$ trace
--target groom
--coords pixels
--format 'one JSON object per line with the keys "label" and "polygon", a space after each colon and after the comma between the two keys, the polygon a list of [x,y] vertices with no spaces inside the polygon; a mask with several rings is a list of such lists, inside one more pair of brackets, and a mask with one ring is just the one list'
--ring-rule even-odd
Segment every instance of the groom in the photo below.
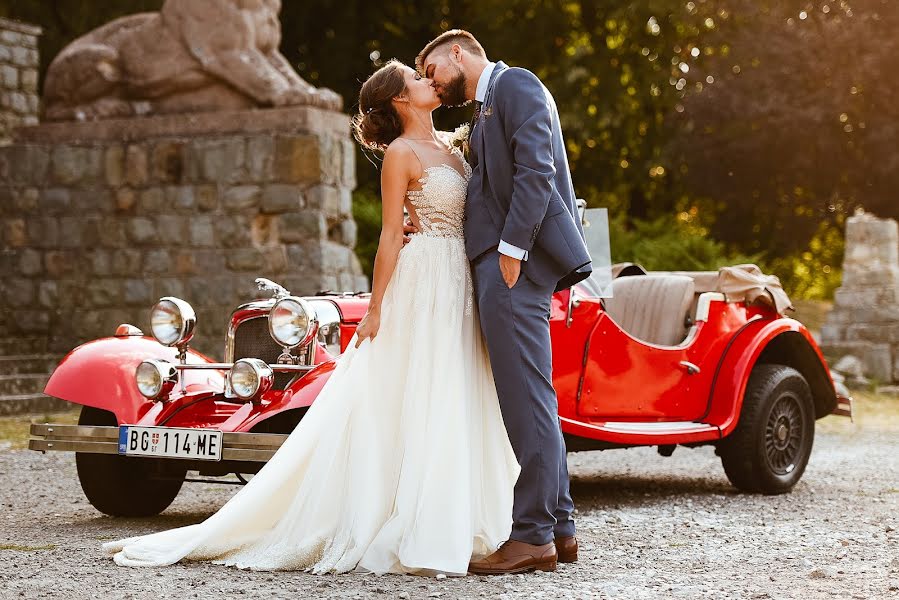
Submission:
{"label": "groom", "polygon": [[468,570],[479,575],[555,569],[557,561],[572,562],[578,560],[565,449],[558,418],[557,399],[552,385],[549,319],[552,292],[571,286],[589,275],[592,268],[577,210],[557,109],[553,97],[532,72],[489,61],[481,44],[469,32],[457,29],[445,32],[426,45],[416,58],[416,67],[432,84],[443,105],[454,106],[475,102],[470,134],[470,160],[474,171],[469,182],[465,213],[465,244],[473,273],[481,324],[489,352],[504,422],[522,472],[515,487],[512,535],[494,554],[471,563]]}

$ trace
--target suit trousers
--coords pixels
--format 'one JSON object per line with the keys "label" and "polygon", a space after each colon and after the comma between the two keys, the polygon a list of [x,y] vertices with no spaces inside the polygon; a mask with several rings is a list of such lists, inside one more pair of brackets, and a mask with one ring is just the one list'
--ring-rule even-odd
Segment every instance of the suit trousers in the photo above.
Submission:
{"label": "suit trousers", "polygon": [[512,539],[538,545],[549,543],[556,537],[574,535],[575,527],[572,519],[573,503],[570,495],[565,446],[558,416],[558,402],[552,383],[552,356],[549,326],[550,307],[554,286],[537,285],[522,273],[512,289],[506,285],[499,267],[499,253],[496,249],[486,252],[471,262],[481,325],[491,362],[504,423],[521,470],[514,492]]}

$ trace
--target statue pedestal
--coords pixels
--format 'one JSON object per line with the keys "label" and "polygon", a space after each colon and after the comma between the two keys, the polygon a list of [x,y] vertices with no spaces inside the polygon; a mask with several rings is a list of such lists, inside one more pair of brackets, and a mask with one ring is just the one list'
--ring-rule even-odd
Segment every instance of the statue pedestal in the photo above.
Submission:
{"label": "statue pedestal", "polygon": [[851,217],[847,220],[842,286],[836,291],[834,305],[821,332],[821,341],[825,351],[833,357],[852,355],[860,360],[866,376],[883,383],[899,381],[899,228],[896,221],[864,214]]}
{"label": "statue pedestal", "polygon": [[161,296],[175,295],[193,304],[198,314],[197,348],[214,356],[221,356],[227,318],[237,304],[255,298],[254,277],[265,277],[279,282],[295,294],[312,294],[320,290],[355,291],[369,289],[353,250],[357,231],[352,216],[351,192],[355,184],[355,150],[345,114],[310,107],[157,116],[92,122],[51,123],[16,129],[12,145],[0,147],[0,274],[5,284],[0,299],[0,336],[50,336],[53,351],[67,350],[80,342],[111,334],[121,321],[147,329],[148,308]]}

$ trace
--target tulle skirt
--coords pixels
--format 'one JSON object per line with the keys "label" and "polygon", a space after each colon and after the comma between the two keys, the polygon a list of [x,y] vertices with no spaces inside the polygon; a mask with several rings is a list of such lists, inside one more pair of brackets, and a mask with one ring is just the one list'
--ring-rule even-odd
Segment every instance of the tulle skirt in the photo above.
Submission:
{"label": "tulle skirt", "polygon": [[104,549],[122,566],[162,566],[185,560],[204,560],[256,570],[307,569],[317,573],[350,571],[465,574],[470,559],[490,553],[510,534],[513,490],[519,471],[502,419],[488,358],[480,333],[463,239],[418,235],[403,249],[383,301],[379,334],[355,349],[355,337],[311,408],[277,453],[254,478],[214,514],[202,523],[104,544]]}

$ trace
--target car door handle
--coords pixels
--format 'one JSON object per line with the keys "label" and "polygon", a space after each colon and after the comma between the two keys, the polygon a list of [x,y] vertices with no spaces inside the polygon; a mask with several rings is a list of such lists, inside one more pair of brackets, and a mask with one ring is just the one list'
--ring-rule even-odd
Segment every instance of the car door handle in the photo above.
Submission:
{"label": "car door handle", "polygon": [[687,370],[688,375],[692,375],[699,374],[701,371],[700,367],[695,364],[685,360],[684,361],[680,361],[679,365]]}

